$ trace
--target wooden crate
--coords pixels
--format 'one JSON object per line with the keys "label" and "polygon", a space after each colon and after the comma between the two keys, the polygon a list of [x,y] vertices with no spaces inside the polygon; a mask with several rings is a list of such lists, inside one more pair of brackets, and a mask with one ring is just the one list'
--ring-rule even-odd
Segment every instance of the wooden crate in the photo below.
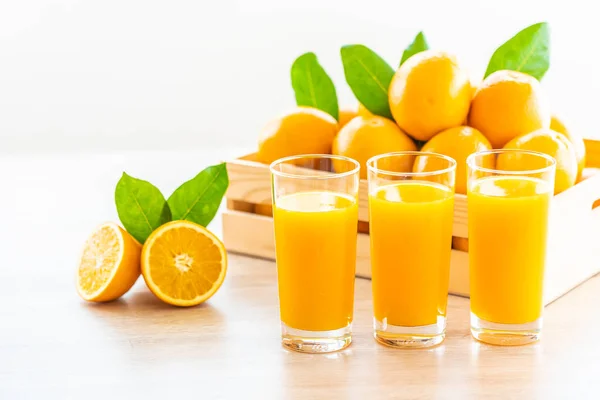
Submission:
{"label": "wooden crate", "polygon": [[[548,257],[545,285],[545,304],[550,303],[581,283],[600,272],[600,208],[595,209],[600,203],[600,173],[596,174],[594,170],[586,170],[590,177],[554,197],[550,219]],[[273,223],[271,215],[271,181],[268,166],[255,161],[254,153],[227,163],[230,184],[227,194],[227,209],[223,214],[223,236],[226,247],[231,251],[271,259],[275,258]],[[466,195],[456,194],[455,201],[450,279],[450,293],[458,295],[469,296],[467,206]],[[368,223],[368,200],[367,181],[361,179],[359,193],[359,226],[356,273],[359,277],[370,278]],[[600,141],[586,140],[588,156],[587,167],[600,168]]]}

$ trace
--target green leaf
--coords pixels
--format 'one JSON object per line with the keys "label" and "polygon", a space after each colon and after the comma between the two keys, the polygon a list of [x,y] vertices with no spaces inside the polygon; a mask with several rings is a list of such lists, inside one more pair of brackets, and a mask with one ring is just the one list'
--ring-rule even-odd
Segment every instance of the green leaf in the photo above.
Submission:
{"label": "green leaf", "polygon": [[546,23],[537,23],[526,28],[521,31],[502,45],[495,51],[490,60],[485,75],[485,77],[498,70],[511,70],[523,72],[541,80],[549,68],[550,64],[550,38],[549,25]]}
{"label": "green leaf", "polygon": [[392,119],[392,115],[390,111],[388,99],[388,89],[395,72],[381,57],[364,45],[346,45],[341,48],[341,54],[346,80],[357,99],[364,106],[373,114],[383,116]]}
{"label": "green leaf", "polygon": [[206,168],[192,179],[184,183],[178,188],[174,192],[168,199],[168,203],[172,212],[174,220],[186,220],[194,222],[206,227],[212,221],[220,205],[229,183],[226,165],[223,163]]}
{"label": "green leaf", "polygon": [[429,49],[429,46],[424,35],[421,30],[416,36],[411,44],[404,50],[400,64],[401,65],[409,58],[414,55],[421,52]]}
{"label": "green leaf", "polygon": [[126,230],[137,240],[143,244],[150,234],[157,228],[163,224],[171,220],[171,212],[168,205],[159,189],[150,183],[146,181],[134,178],[124,172],[117,185],[115,191],[115,201],[118,214],[121,221]]}
{"label": "green leaf", "polygon": [[295,94],[297,106],[308,106],[316,108],[326,112],[338,120],[339,114],[338,100],[334,83],[320,64],[315,54],[310,52],[302,55],[296,59],[291,68],[291,78],[292,84]]}

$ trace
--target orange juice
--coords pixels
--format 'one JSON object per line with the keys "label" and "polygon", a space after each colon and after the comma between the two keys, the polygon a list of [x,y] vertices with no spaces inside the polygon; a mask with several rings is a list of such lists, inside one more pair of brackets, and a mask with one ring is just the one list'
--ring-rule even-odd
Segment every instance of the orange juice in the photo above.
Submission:
{"label": "orange juice", "polygon": [[468,191],[469,247],[471,310],[480,319],[494,323],[509,324],[522,324],[532,322],[541,317],[542,308],[543,280],[546,252],[548,213],[552,192],[552,186],[537,178],[525,177],[495,176],[480,179],[474,182]]}
{"label": "orange juice", "polygon": [[369,197],[370,205],[370,222],[372,281],[375,319],[396,326],[421,326],[435,324],[439,316],[445,316],[446,312],[451,247],[454,193],[447,187],[439,184],[423,181],[405,180],[377,188]]}
{"label": "orange juice", "polygon": [[356,198],[332,192],[318,191],[285,195],[277,199],[274,211],[275,233],[281,320],[291,328],[309,331],[324,331],[335,330],[346,327],[352,322],[353,314],[354,279],[355,271],[358,211]]}

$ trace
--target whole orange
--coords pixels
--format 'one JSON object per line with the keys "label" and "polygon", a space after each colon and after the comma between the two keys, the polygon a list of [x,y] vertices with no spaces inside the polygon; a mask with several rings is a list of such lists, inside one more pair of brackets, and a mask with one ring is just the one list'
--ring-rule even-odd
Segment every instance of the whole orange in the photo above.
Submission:
{"label": "whole orange", "polygon": [[569,131],[561,119],[559,119],[556,115],[552,115],[550,125],[550,129],[551,129],[562,134],[573,144],[577,158],[578,167],[577,182],[581,179],[583,171],[585,167],[586,161],[586,150],[584,141],[582,137],[576,133]]}
{"label": "whole orange", "polygon": [[[458,126],[460,127],[451,128],[441,132],[429,140],[421,149],[422,152],[431,152],[443,154],[453,158],[457,161],[456,172],[456,180],[455,189],[456,193],[466,194],[467,190],[467,171],[466,160],[469,155],[475,152],[489,150],[492,148],[490,143],[482,133],[475,129],[467,126]],[[436,160],[424,157],[418,157],[413,168],[415,172],[432,171],[432,166],[428,164]],[[484,167],[494,168],[493,163]]]}
{"label": "whole orange", "polygon": [[351,120],[355,117],[358,116],[358,111],[353,109],[345,108],[339,110],[338,127],[340,129],[344,126]]}
{"label": "whole orange", "polygon": [[550,122],[550,113],[538,81],[533,77],[519,72],[502,70],[493,73],[486,78],[475,93],[471,105],[468,121],[468,125],[477,129],[486,136],[494,148],[500,148],[515,137],[549,126]]}
{"label": "whole orange", "polygon": [[257,156],[257,161],[269,164],[282,157],[304,154],[323,154],[330,153],[333,139],[338,131],[337,121],[330,115],[320,110],[309,107],[297,107],[291,111],[270,121],[260,132]]}
{"label": "whole orange", "polygon": [[359,116],[350,121],[345,127],[340,130],[333,143],[333,154],[341,155],[352,158],[358,161],[361,166],[360,177],[366,180],[367,174],[366,161],[373,156],[389,152],[416,150],[416,146],[412,139],[408,136],[392,121],[386,118],[378,116],[365,117]]}
{"label": "whole orange", "polygon": [[[556,161],[556,172],[554,193],[557,194],[571,187],[575,184],[577,175],[577,159],[574,147],[564,135],[548,128],[544,128],[539,130],[523,135],[513,139],[504,146],[505,149],[520,149],[540,152],[552,156]],[[497,168],[501,170],[532,170],[540,168],[540,164],[533,165],[531,158],[500,156],[497,160]]]}
{"label": "whole orange", "polygon": [[458,63],[455,57],[447,53],[438,51],[428,50],[412,56],[397,70],[391,82],[388,93],[391,112],[397,124],[408,134],[417,140],[426,141],[443,130],[460,125],[464,122],[468,112],[472,94],[472,90],[468,74]]}

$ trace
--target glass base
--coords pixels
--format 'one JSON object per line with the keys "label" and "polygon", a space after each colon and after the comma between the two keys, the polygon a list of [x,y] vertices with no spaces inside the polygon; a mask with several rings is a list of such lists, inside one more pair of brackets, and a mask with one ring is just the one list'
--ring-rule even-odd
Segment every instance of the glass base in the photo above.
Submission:
{"label": "glass base", "polygon": [[482,342],[495,345],[508,346],[524,345],[536,342],[541,338],[542,317],[532,322],[524,324],[502,324],[490,322],[479,318],[473,313],[471,313],[471,333],[474,338]]}
{"label": "glass base", "polygon": [[304,353],[328,353],[338,351],[346,348],[351,344],[352,340],[351,336],[352,330],[350,323],[345,327],[340,329],[327,331],[309,331],[290,328],[283,322],[281,323],[282,331],[282,345],[287,349]]}
{"label": "glass base", "polygon": [[395,348],[425,348],[435,346],[443,342],[445,337],[446,319],[444,316],[438,316],[436,324],[421,326],[416,326],[406,327],[387,324],[387,320],[379,321],[374,318],[374,337],[377,342],[384,345]]}

